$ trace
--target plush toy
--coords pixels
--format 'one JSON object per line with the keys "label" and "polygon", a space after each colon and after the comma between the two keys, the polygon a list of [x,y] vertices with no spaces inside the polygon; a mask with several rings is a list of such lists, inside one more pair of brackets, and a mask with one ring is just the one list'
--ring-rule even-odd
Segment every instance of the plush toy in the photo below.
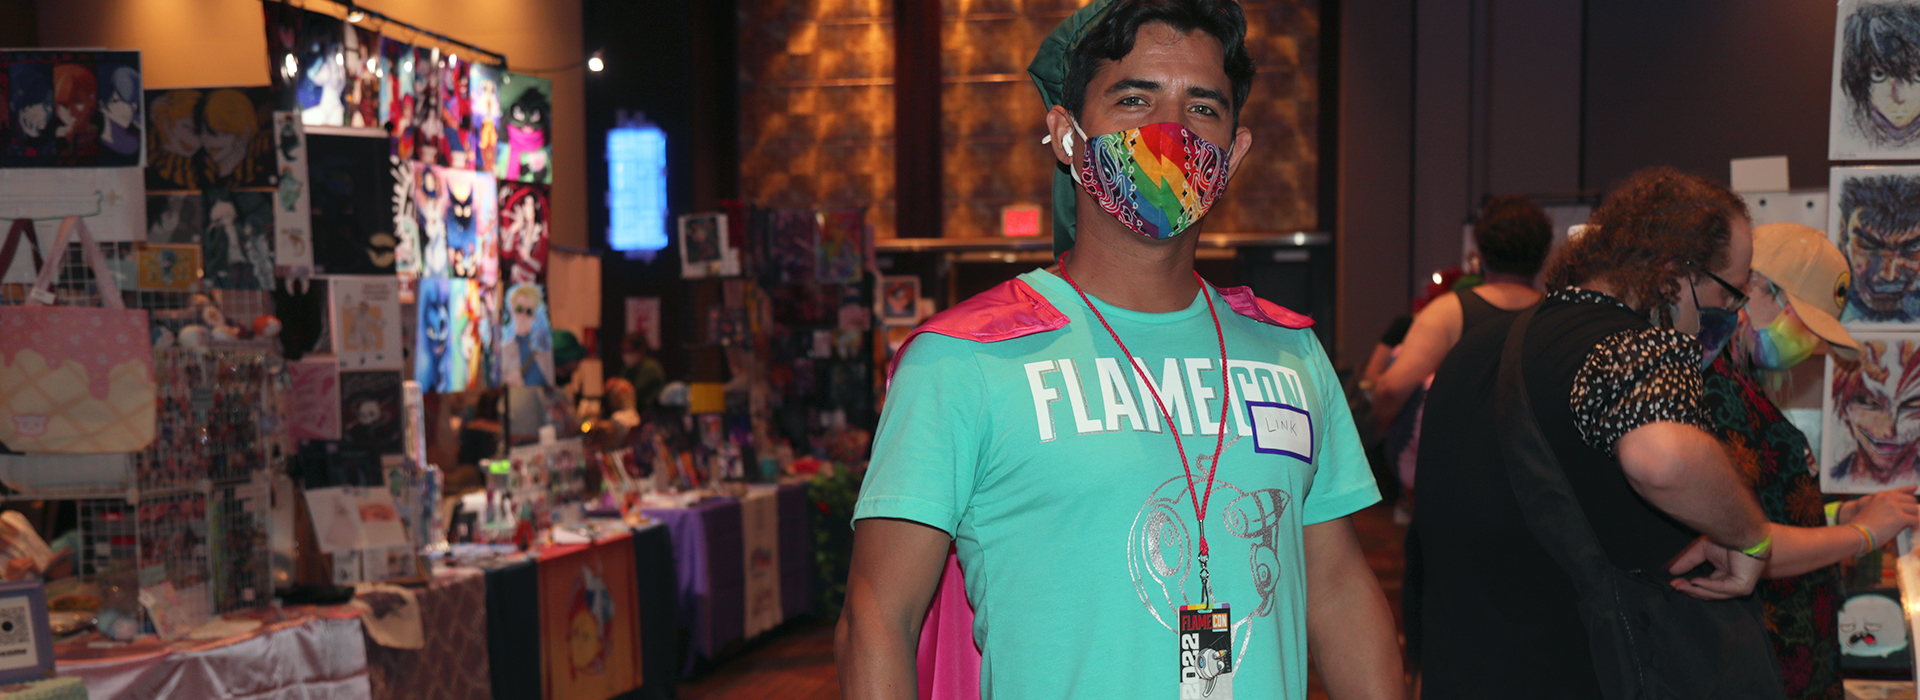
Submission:
{"label": "plush toy", "polygon": [[256,337],[264,339],[271,339],[278,336],[281,330],[281,323],[279,319],[271,315],[262,315],[255,318],[252,325],[253,332]]}

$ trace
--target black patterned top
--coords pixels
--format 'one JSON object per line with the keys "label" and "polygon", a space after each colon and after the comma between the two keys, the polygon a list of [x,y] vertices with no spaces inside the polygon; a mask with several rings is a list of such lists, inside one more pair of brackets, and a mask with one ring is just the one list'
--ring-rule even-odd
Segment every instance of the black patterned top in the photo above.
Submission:
{"label": "black patterned top", "polygon": [[[1663,421],[1706,427],[1697,401],[1701,391],[1700,346],[1695,338],[1669,328],[1625,330],[1610,336],[1592,349],[1575,378],[1570,403],[1579,431],[1588,445],[1613,457],[1615,441],[1627,433],[1646,424]],[[1632,310],[1617,299],[1600,292],[1568,286],[1549,295],[1559,301],[1608,304]]]}

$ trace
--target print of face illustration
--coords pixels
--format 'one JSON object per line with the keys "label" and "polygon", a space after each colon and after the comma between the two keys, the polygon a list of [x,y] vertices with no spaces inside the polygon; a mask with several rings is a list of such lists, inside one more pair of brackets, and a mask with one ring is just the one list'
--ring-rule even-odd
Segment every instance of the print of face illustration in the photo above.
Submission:
{"label": "print of face illustration", "polygon": [[1855,129],[1869,141],[1882,146],[1905,146],[1920,138],[1920,65],[1920,6],[1908,3],[1875,3],[1864,5],[1847,18],[1843,27],[1840,86],[1850,101]]}
{"label": "print of face illustration", "polygon": [[1915,294],[1920,278],[1920,206],[1920,178],[1895,175],[1851,178],[1843,182],[1839,205],[1841,220],[1841,247],[1848,257],[1852,281],[1848,293],[1849,313],[1864,320],[1904,322],[1920,319],[1920,297]]}
{"label": "print of face illustration", "polygon": [[1864,657],[1886,657],[1908,647],[1908,639],[1904,614],[1899,604],[1886,597],[1878,595],[1859,595],[1847,601],[1840,612],[1838,625],[1841,647],[1845,655]]}
{"label": "print of face illustration", "polygon": [[1863,342],[1859,362],[1836,365],[1833,391],[1836,408],[1855,444],[1846,473],[1856,479],[1884,485],[1911,475],[1916,450],[1920,448],[1920,342],[1871,340]]}
{"label": "print of face illustration", "polygon": [[239,90],[224,89],[215,91],[208,96],[205,112],[205,126],[200,135],[201,145],[214,163],[220,176],[230,176],[248,156],[250,144],[258,126],[254,105],[250,99]]}

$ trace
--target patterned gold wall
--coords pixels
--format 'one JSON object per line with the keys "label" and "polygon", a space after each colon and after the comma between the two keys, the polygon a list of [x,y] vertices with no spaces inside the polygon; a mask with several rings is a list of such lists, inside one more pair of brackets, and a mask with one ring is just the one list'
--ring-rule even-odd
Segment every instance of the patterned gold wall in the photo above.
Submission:
{"label": "patterned gold wall", "polygon": [[741,0],[740,11],[741,188],[744,199],[757,205],[776,208],[867,207],[867,218],[881,238],[894,235],[894,162],[893,42],[890,0]]}
{"label": "patterned gold wall", "polygon": [[[998,237],[1001,207],[1025,202],[1050,207],[1053,161],[1039,141],[1046,134],[1042,104],[1024,70],[1047,33],[1085,2],[1078,0],[943,0],[942,65],[946,83],[942,90],[943,127],[944,234],[948,237]],[[1255,148],[1223,201],[1208,218],[1205,230],[1212,232],[1288,232],[1313,229],[1316,223],[1318,172],[1317,147],[1319,25],[1317,0],[1244,1],[1249,23],[1248,47],[1260,71],[1241,120],[1255,134]]]}
{"label": "patterned gold wall", "polygon": [[[741,0],[741,187],[747,200],[769,207],[869,206],[868,220],[882,239],[894,236],[894,118],[892,0]],[[1045,34],[1082,4],[1084,0],[942,0],[942,161],[945,237],[999,236],[999,213],[1004,205],[1028,203],[1050,206],[1052,161],[1039,141],[1045,134],[1044,111],[1024,70]],[[1250,22],[1248,44],[1260,72],[1240,120],[1254,132],[1255,147],[1226,197],[1209,217],[1205,229],[1212,232],[1288,232],[1313,229],[1317,220],[1319,49],[1318,0],[1250,0],[1242,4]]]}

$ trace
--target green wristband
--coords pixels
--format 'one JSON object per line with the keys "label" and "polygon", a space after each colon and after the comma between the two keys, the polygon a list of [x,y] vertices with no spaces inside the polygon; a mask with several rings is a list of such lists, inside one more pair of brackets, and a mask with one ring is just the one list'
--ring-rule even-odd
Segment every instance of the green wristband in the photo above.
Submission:
{"label": "green wristband", "polygon": [[1765,559],[1767,554],[1771,547],[1772,543],[1770,534],[1751,547],[1739,550],[1741,554],[1757,559]]}

